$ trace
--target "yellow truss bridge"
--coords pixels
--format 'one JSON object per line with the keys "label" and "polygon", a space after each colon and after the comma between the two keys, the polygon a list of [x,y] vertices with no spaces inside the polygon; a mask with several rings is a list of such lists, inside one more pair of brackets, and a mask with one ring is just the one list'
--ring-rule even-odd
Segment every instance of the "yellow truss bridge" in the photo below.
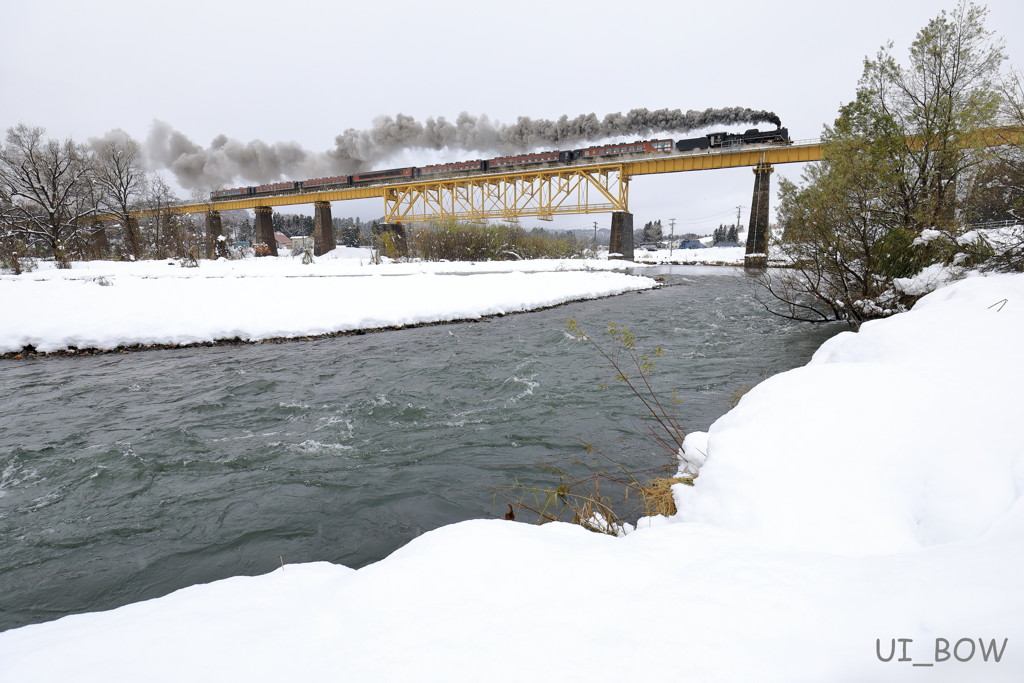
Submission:
{"label": "yellow truss bridge", "polygon": [[[633,259],[632,218],[628,208],[628,184],[633,176],[744,167],[753,167],[754,183],[745,263],[750,267],[763,267],[767,263],[770,176],[776,164],[812,162],[823,158],[821,141],[814,140],[785,144],[744,145],[680,153],[647,153],[608,158],[598,162],[554,163],[536,168],[474,173],[316,191],[297,191],[172,206],[168,211],[179,214],[206,213],[208,253],[214,253],[214,241],[221,233],[220,211],[243,209],[255,209],[256,239],[276,255],[276,239],[271,222],[273,206],[315,204],[314,231],[316,256],[334,248],[335,244],[330,202],[381,197],[384,203],[384,228],[395,231],[404,243],[404,224],[451,219],[476,220],[534,217],[551,220],[555,215],[612,213],[610,252],[627,259]],[[1020,145],[1024,140],[1024,126],[982,129],[970,143],[981,146]],[[910,137],[907,143],[912,146],[920,142]]]}
{"label": "yellow truss bridge", "polygon": [[[465,175],[423,178],[410,182],[396,182],[318,191],[305,191],[176,205],[167,210],[177,214],[203,213],[312,203],[322,206],[329,202],[380,197],[384,203],[384,222],[394,224],[450,219],[501,219],[535,216],[547,219],[557,215],[628,212],[628,184],[632,176],[754,166],[756,174],[777,164],[811,162],[822,160],[822,145],[819,139],[788,144],[746,145],[681,153],[632,155],[595,162],[556,163],[548,166],[507,171],[491,171]],[[1009,126],[982,130],[978,133],[980,145],[1024,144],[1024,126]]]}

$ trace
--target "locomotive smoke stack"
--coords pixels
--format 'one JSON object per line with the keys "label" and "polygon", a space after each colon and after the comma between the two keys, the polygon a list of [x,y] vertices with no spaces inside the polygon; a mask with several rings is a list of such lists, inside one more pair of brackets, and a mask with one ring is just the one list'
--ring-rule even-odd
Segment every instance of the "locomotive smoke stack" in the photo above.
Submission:
{"label": "locomotive smoke stack", "polygon": [[737,107],[697,111],[633,109],[625,113],[611,113],[600,119],[593,113],[570,117],[564,114],[556,120],[520,118],[510,125],[491,121],[486,115],[474,116],[463,111],[452,122],[442,117],[429,117],[423,123],[405,114],[378,117],[369,130],[348,129],[336,137],[334,149],[320,153],[310,152],[293,142],[268,144],[257,140],[245,143],[220,135],[205,149],[165,123],[156,120],[144,146],[152,167],[170,170],[182,187],[211,188],[229,186],[239,181],[264,182],[351,173],[367,169],[405,149],[449,149],[484,154],[509,154],[539,148],[564,148],[615,137],[647,137],[653,134],[682,134],[705,128],[767,122],[781,128],[781,121],[774,112]]}

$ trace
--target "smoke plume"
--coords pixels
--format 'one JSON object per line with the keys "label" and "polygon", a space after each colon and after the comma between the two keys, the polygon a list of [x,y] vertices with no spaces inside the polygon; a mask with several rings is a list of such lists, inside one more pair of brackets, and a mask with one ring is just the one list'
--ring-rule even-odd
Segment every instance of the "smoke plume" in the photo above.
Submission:
{"label": "smoke plume", "polygon": [[708,127],[767,122],[780,127],[781,123],[776,113],[742,108],[727,108],[696,111],[635,109],[625,113],[612,113],[599,120],[594,114],[581,115],[571,119],[565,114],[556,121],[519,117],[514,124],[493,123],[485,116],[476,117],[464,112],[452,123],[443,118],[428,118],[423,124],[406,115],[377,118],[372,129],[364,131],[347,130],[336,138],[336,147],[332,154],[337,160],[367,162],[382,159],[399,150],[408,148],[489,151],[505,154],[526,151],[543,146],[575,145],[585,142],[621,136],[648,136],[654,133],[684,133]]}
{"label": "smoke plume", "polygon": [[218,134],[207,148],[199,146],[164,122],[155,121],[145,143],[145,150],[151,167],[170,170],[182,187],[207,189],[229,186],[243,180],[254,182],[267,182],[283,178],[301,179],[324,174],[336,166],[327,154],[309,152],[293,141],[268,144],[258,140],[245,143]]}
{"label": "smoke plume", "polygon": [[145,145],[151,166],[170,170],[183,187],[223,187],[239,181],[266,182],[282,179],[300,179],[353,172],[370,168],[401,151],[412,149],[448,150],[492,154],[508,154],[538,149],[567,147],[619,137],[645,137],[654,134],[684,134],[709,127],[765,123],[781,126],[780,118],[773,112],[734,107],[699,111],[633,109],[626,113],[611,113],[600,119],[594,113],[569,118],[566,114],[555,120],[520,117],[512,124],[493,122],[485,115],[475,116],[463,112],[453,121],[431,117],[422,122],[403,114],[376,118],[369,130],[348,129],[336,137],[334,149],[321,153],[309,152],[294,142],[267,144],[257,140],[244,143],[220,135],[205,149],[162,122],[156,121]]}
{"label": "smoke plume", "polygon": [[118,147],[124,148],[132,144],[137,144],[125,130],[117,128],[109,131],[102,136],[87,139],[89,146],[95,151],[99,151],[111,145]]}

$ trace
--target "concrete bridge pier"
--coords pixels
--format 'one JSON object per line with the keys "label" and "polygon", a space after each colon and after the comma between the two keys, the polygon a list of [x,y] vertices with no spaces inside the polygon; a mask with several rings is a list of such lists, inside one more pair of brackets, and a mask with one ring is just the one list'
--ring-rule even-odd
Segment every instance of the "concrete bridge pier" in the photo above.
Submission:
{"label": "concrete bridge pier", "polygon": [[269,206],[259,206],[255,208],[255,232],[254,243],[261,243],[265,244],[269,251],[270,255],[277,256],[278,252],[272,220],[272,215],[273,209]]}
{"label": "concrete bridge pier", "polygon": [[[207,258],[216,258],[222,254],[218,253],[218,237],[223,235],[221,215],[219,211],[207,211],[205,218],[206,239],[205,247]],[[226,253],[226,244],[223,247]]]}
{"label": "concrete bridge pier", "polygon": [[634,260],[633,222],[633,214],[628,212],[612,212],[609,252],[609,259]]}
{"label": "concrete bridge pier", "polygon": [[744,263],[744,267],[763,269],[767,267],[768,249],[770,186],[770,177],[774,170],[770,164],[761,162],[753,170],[755,180],[749,222]]}
{"label": "concrete bridge pier", "polygon": [[335,238],[333,226],[331,206],[330,202],[324,201],[319,201],[314,203],[315,214],[314,221],[314,256],[320,256],[336,248],[337,244]]}

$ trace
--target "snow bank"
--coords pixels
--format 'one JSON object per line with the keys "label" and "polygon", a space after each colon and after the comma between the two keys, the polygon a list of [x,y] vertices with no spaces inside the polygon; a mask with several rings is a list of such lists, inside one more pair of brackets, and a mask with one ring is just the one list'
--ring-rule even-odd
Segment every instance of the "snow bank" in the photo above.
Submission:
{"label": "snow bank", "polygon": [[428,532],[384,560],[356,571],[324,563],[288,566],[265,576],[228,579],[103,613],[75,616],[0,633],[0,681],[342,680],[349,681],[515,681],[553,677],[566,680],[819,681],[1009,681],[1024,678],[1024,438],[1017,426],[1017,396],[1024,374],[1018,355],[1024,332],[1024,275],[966,279],[921,300],[913,311],[864,325],[859,334],[844,333],[824,344],[807,366],[771,378],[749,392],[733,411],[687,441],[690,462],[701,466],[695,487],[674,487],[680,513],[616,539],[557,522],[539,527],[497,520],[471,521]]}
{"label": "snow bank", "polygon": [[[976,540],[1012,510],[1024,488],[1024,439],[1011,429],[1019,415],[1018,393],[1024,384],[1024,366],[1014,360],[1024,328],[1024,276],[970,278],[923,298],[910,313],[864,324],[859,333],[844,332],[822,345],[808,366],[775,376],[749,392],[735,409],[714,424],[706,438],[707,463],[701,472],[702,485],[682,501],[685,518],[750,532],[773,547],[862,555],[914,551],[938,544]],[[766,449],[764,433],[785,434],[785,442]]]}
{"label": "snow bank", "polygon": [[18,352],[28,345],[43,353],[76,348],[111,349],[128,345],[191,344],[228,339],[254,340],[295,337],[481,317],[536,309],[574,301],[651,288],[656,284],[647,278],[606,271],[624,264],[582,260],[444,264],[430,263],[371,265],[365,250],[349,250],[349,258],[335,257],[307,266],[292,258],[205,262],[198,268],[182,268],[172,261],[128,263],[92,262],[77,264],[70,270],[49,269],[0,278],[0,353]]}
{"label": "snow bank", "polygon": [[659,249],[652,251],[642,248],[635,248],[634,257],[635,261],[642,263],[665,264],[693,264],[734,265],[743,266],[745,258],[745,247],[711,247],[700,249]]}

